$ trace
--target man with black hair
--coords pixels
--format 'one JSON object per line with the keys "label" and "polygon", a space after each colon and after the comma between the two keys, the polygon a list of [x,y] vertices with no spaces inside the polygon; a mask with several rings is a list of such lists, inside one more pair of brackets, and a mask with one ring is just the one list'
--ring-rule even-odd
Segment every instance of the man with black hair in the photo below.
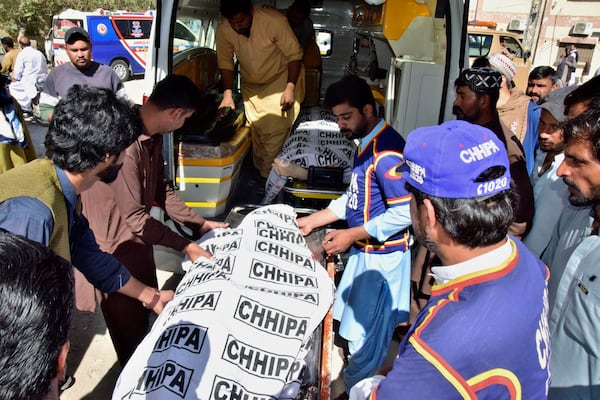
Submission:
{"label": "man with black hair", "polygon": [[0,339],[0,398],[15,400],[59,400],[59,385],[65,378],[66,360],[70,345],[68,339],[73,303],[73,284],[72,267],[70,263],[43,245],[7,231],[0,229],[0,303],[4,305],[0,309],[1,332]]}
{"label": "man with black hair", "polygon": [[571,204],[562,214],[554,236],[543,259],[550,268],[549,292],[550,296],[550,332],[552,336],[552,354],[551,359],[552,383],[549,394],[549,399],[569,400],[574,399],[592,400],[600,397],[600,381],[599,346],[600,319],[597,312],[600,289],[597,278],[600,264],[600,238],[598,234],[600,225],[600,108],[591,108],[581,114],[567,120],[563,128],[565,144],[564,159],[556,172],[568,187],[568,199]]}
{"label": "man with black hair", "polygon": [[499,91],[503,81],[501,74],[491,69],[482,68],[480,69],[465,69],[455,81],[456,97],[453,107],[453,112],[459,120],[463,120],[486,127],[496,134],[507,150],[510,162],[511,176],[515,183],[519,199],[514,215],[515,219],[509,230],[511,234],[521,237],[525,235],[532,221],[534,213],[533,205],[534,201],[532,188],[527,171],[525,158],[522,147],[517,137],[501,122],[496,107],[499,96]]}
{"label": "man with black hair", "polygon": [[597,342],[594,335],[598,330],[598,321],[590,317],[588,306],[595,307],[593,301],[598,291],[593,284],[598,263],[598,253],[593,249],[598,248],[597,238],[599,206],[596,198],[600,185],[597,180],[600,155],[598,151],[600,140],[600,119],[599,79],[594,78],[581,85],[567,95],[564,100],[564,112],[568,117],[562,127],[565,145],[563,161],[556,172],[567,186],[569,204],[563,208],[546,250],[542,255],[542,259],[550,269],[549,289],[550,327],[553,339],[552,348],[552,365],[553,376],[549,399],[596,399],[599,394],[598,367],[596,363],[597,355],[594,347]]}
{"label": "man with black hair", "polygon": [[[86,219],[81,213],[80,195],[99,181],[110,182],[116,178],[123,163],[123,152],[139,135],[139,122],[129,106],[108,90],[75,85],[59,103],[45,139],[46,159],[35,160],[0,174],[0,227],[46,245],[73,264],[96,288],[107,294],[116,291],[138,300],[157,313],[161,312],[165,304],[172,299],[173,291],[159,291],[154,287],[147,286],[132,276],[126,268],[112,256],[100,250]],[[95,311],[95,303],[85,303],[76,291],[80,310]]]}
{"label": "man with black hair", "polygon": [[567,194],[567,188],[556,172],[564,157],[564,144],[563,125],[567,118],[564,113],[563,99],[573,87],[567,87],[558,89],[549,94],[544,102],[540,107],[541,111],[538,133],[539,148],[536,154],[534,169],[530,176],[534,191],[535,207],[535,213],[531,229],[523,241],[530,251],[540,257],[548,245],[552,237],[561,212],[568,205]]}
{"label": "man with black hair", "polygon": [[295,34],[298,39],[299,43],[303,50],[303,63],[306,68],[321,70],[322,65],[322,61],[319,49],[316,42],[315,33],[313,22],[310,18],[311,8],[310,0],[296,0],[287,8],[286,15],[290,25]]}
{"label": "man with black hair", "polygon": [[559,84],[558,77],[555,70],[550,66],[539,66],[531,70],[528,77],[528,82],[526,91],[526,95],[530,97],[536,104],[542,104],[548,95],[553,91],[559,88]]}
{"label": "man with black hair", "polygon": [[45,80],[48,74],[48,69],[46,60],[43,54],[39,51],[31,46],[31,41],[24,36],[19,39],[19,43],[21,50],[17,55],[13,69],[13,78],[9,88],[11,96],[15,98],[22,108],[25,118],[28,121],[34,118],[32,114],[33,110],[32,100],[38,96],[38,85]]}
{"label": "man with black hair", "polygon": [[533,167],[537,145],[537,129],[539,121],[540,112],[535,103],[519,88],[515,87],[513,80],[517,69],[516,64],[503,54],[496,53],[489,56],[490,68],[501,74],[502,78],[502,82],[499,90],[499,97],[495,107],[502,122],[518,139],[522,148],[526,163],[527,173],[531,174]]}
{"label": "man with black hair", "polygon": [[16,57],[21,49],[14,49],[14,42],[12,38],[5,36],[0,41],[5,53],[1,63],[0,73],[5,74],[9,74],[12,79],[13,75],[13,71]]}
{"label": "man with black hair", "polygon": [[[549,383],[550,336],[548,329],[548,301],[546,283],[548,271],[545,265],[520,242],[507,235],[513,216],[513,203],[518,195],[512,190],[508,155],[502,142],[488,129],[462,121],[450,121],[437,126],[418,128],[409,135],[404,152],[410,172],[405,175],[407,189],[412,195],[410,208],[414,231],[419,243],[438,255],[443,265],[432,267],[432,275],[436,281],[429,300],[418,316],[400,345],[399,353],[386,377],[371,378],[370,387],[380,383],[368,396],[372,400],[405,399],[450,399],[467,398],[490,399],[545,399]],[[360,390],[367,382],[362,382],[351,394]]]}
{"label": "man with black hair", "polygon": [[563,88],[571,84],[571,78],[573,73],[576,69],[576,60],[574,60],[574,56],[571,56],[573,45],[565,45],[563,54],[559,56],[554,65],[557,67],[556,73],[558,78],[561,82]]}
{"label": "man with black hair", "polygon": [[349,359],[344,371],[344,381],[348,390],[358,381],[374,373],[381,365],[386,355],[395,327],[407,321],[410,302],[410,236],[409,193],[404,189],[403,178],[408,171],[403,158],[404,138],[378,116],[375,101],[371,89],[365,80],[354,75],[349,75],[327,88],[325,106],[331,109],[337,119],[340,130],[347,139],[359,141],[349,186],[345,194],[330,203],[327,208],[298,220],[298,225],[305,236],[318,227],[340,220],[347,220],[349,229],[336,229],[324,236],[323,249],[330,255],[339,254],[349,249],[349,258],[338,286],[332,317],[339,322],[339,335],[348,341]]}
{"label": "man with black hair", "polygon": [[577,47],[573,44],[572,44],[569,52],[567,64],[569,66],[570,74],[569,80],[567,84],[570,85],[575,85],[576,83],[576,74],[577,64],[579,60]]}
{"label": "man with black hair", "polygon": [[565,109],[565,114],[571,118],[580,114],[590,108],[600,107],[600,76],[596,76],[577,87],[566,96],[564,101]]}
{"label": "man with black hair", "polygon": [[60,98],[64,97],[71,86],[77,84],[109,89],[113,91],[119,98],[127,99],[124,85],[115,72],[108,66],[99,63],[92,60],[92,44],[88,33],[82,27],[72,27],[64,34],[65,50],[70,62],[59,65],[53,68],[46,79],[40,98],[40,112],[42,121],[46,121],[52,118],[53,108]]}
{"label": "man with black hair", "polygon": [[[180,128],[201,104],[201,93],[192,81],[185,76],[169,75],[158,83],[148,100],[141,108],[142,134],[125,151],[119,176],[111,183],[98,182],[89,190],[82,194],[84,211],[101,249],[112,254],[125,265],[132,275],[149,286],[157,287],[156,268],[153,257],[153,245],[162,245],[183,253],[193,261],[200,257],[210,258],[210,254],[193,241],[181,236],[150,215],[151,208],[155,204],[164,209],[173,220],[187,226],[196,234],[203,234],[216,227],[225,227],[225,224],[206,220],[191,209],[176,195],[164,176],[163,147],[163,135]],[[124,365],[148,331],[150,310],[142,304],[119,293],[110,293],[101,301],[102,309],[120,364]]]}
{"label": "man with black hair", "polygon": [[[490,129],[504,145],[510,161],[510,175],[514,182],[516,191],[519,195],[513,204],[513,222],[509,228],[509,233],[522,238],[529,229],[534,217],[534,205],[533,189],[528,175],[522,146],[518,139],[500,119],[496,106],[500,93],[500,86],[507,83],[501,73],[490,68],[471,68],[463,70],[455,81],[456,95],[453,105],[453,112],[459,120],[467,121]],[[427,297],[430,290],[431,280],[423,279],[434,260],[435,253],[430,252],[425,246],[420,246],[415,257],[417,266],[423,265],[420,271],[417,267],[412,274],[416,277],[420,276],[421,287],[416,288],[419,307]]]}
{"label": "man with black hair", "polygon": [[251,0],[221,0],[220,9],[223,19],[216,31],[216,48],[224,93],[219,108],[228,107],[235,109],[233,97],[234,79],[234,54],[239,62],[241,85],[245,115],[250,124],[252,145],[253,163],[263,181],[258,187],[264,186],[264,182],[299,112],[301,103],[304,97],[304,72],[302,66],[302,49],[285,16],[275,9],[253,7]]}

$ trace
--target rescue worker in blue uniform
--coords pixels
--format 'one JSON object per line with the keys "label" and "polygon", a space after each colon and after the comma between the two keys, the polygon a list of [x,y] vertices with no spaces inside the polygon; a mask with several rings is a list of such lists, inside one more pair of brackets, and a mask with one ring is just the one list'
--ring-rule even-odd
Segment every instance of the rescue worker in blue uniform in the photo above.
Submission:
{"label": "rescue worker in blue uniform", "polygon": [[368,386],[365,380],[351,390],[351,398],[367,398],[371,400],[412,399],[546,399],[550,382],[550,332],[548,322],[548,268],[518,240],[506,234],[513,219],[513,203],[517,196],[511,187],[510,165],[505,147],[491,130],[463,121],[450,121],[441,125],[416,129],[408,137],[404,153],[411,172],[405,176],[407,189],[412,195],[410,206],[414,232],[418,242],[439,256],[443,265],[431,267],[435,280],[430,300],[420,312],[400,346],[399,354],[387,375],[370,394],[360,396],[356,391]]}
{"label": "rescue worker in blue uniform", "polygon": [[324,249],[329,254],[339,254],[349,249],[349,258],[338,286],[333,312],[334,319],[340,322],[338,334],[348,342],[349,358],[343,374],[347,390],[360,380],[373,374],[381,365],[384,360],[396,326],[400,323],[408,321],[410,302],[410,272],[411,260],[409,247],[410,235],[408,229],[411,223],[409,207],[410,195],[405,189],[403,175],[409,173],[402,153],[405,142],[401,135],[377,115],[375,101],[370,88],[366,81],[356,76],[350,75],[328,87],[324,103],[337,118],[340,131],[348,138],[358,142],[351,179],[346,193],[334,201],[325,209],[298,220],[299,226],[304,235],[315,229],[341,219],[347,221],[348,229],[341,229],[330,232],[324,237]]}

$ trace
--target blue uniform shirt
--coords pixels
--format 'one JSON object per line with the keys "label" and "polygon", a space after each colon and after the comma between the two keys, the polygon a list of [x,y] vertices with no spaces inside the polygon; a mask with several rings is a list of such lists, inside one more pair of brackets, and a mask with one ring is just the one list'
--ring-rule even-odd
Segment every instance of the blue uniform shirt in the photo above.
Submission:
{"label": "blue uniform shirt", "polygon": [[404,251],[408,249],[409,237],[407,227],[411,224],[409,206],[411,196],[405,189],[401,174],[409,172],[402,153],[404,146],[404,139],[382,119],[368,135],[360,139],[354,163],[351,181],[345,194],[330,203],[329,208],[341,219],[346,219],[349,227],[364,226],[366,230],[374,239],[357,241],[354,246],[364,252],[388,253],[396,251]]}
{"label": "blue uniform shirt", "polygon": [[458,265],[439,268],[442,273],[445,269],[462,268],[461,274],[434,285],[429,302],[420,312],[401,345],[392,370],[371,395],[369,400],[411,399],[546,399],[550,380],[550,335],[548,323],[548,301],[546,283],[548,271],[544,264],[518,240],[508,239],[507,243],[499,248]]}

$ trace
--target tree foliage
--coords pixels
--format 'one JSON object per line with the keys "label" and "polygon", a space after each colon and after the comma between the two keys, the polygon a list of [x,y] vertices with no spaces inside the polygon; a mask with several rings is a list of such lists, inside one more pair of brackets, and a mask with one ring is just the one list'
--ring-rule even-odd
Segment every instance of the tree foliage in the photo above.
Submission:
{"label": "tree foliage", "polygon": [[34,37],[39,37],[44,35],[50,29],[52,16],[70,8],[83,11],[91,11],[101,8],[109,10],[118,10],[137,11],[155,9],[155,0],[105,0],[101,2],[97,0],[0,0],[0,21],[3,21],[2,25],[2,29],[10,34],[14,38],[20,35],[26,35]]}

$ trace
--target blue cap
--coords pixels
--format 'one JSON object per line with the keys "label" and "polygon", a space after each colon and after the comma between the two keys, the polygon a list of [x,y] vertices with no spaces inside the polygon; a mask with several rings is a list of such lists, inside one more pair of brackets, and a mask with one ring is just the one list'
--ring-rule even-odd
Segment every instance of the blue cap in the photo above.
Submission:
{"label": "blue cap", "polygon": [[[406,182],[425,194],[442,198],[464,198],[487,197],[503,191],[509,189],[511,181],[508,156],[504,145],[492,131],[484,127],[459,120],[452,120],[439,125],[419,128],[410,133],[405,146],[404,153],[407,164],[410,168],[410,174],[404,174]],[[496,166],[504,167],[504,172],[500,175],[488,180],[481,180],[480,175],[490,168]]]}

